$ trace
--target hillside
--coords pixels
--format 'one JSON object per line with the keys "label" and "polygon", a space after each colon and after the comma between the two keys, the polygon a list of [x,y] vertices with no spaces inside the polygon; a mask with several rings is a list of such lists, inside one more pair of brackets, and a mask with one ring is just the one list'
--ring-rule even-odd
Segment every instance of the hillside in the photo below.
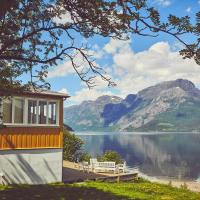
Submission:
{"label": "hillside", "polygon": [[95,101],[85,101],[78,105],[65,108],[65,123],[69,124],[75,131],[200,131],[200,90],[196,88],[192,82],[182,79],[176,79],[178,80],[164,82],[147,88],[135,94],[130,94],[124,99],[114,96],[101,96]]}

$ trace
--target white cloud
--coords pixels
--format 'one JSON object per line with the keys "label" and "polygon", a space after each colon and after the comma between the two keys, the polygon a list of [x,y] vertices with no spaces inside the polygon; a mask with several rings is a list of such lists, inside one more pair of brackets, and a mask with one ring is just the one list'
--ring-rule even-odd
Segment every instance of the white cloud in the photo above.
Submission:
{"label": "white cloud", "polygon": [[113,54],[117,52],[118,50],[122,51],[120,50],[125,49],[129,48],[129,44],[132,42],[129,40],[125,41],[114,39],[110,39],[110,42],[105,45],[103,49],[106,53]]}
{"label": "white cloud", "polygon": [[74,70],[70,61],[68,61],[55,67],[54,68],[53,70],[48,72],[48,78],[61,77],[66,76],[70,74],[74,73]]}
{"label": "white cloud", "polygon": [[69,94],[68,90],[66,88],[62,88],[62,89],[57,92],[59,92],[65,94]]}
{"label": "white cloud", "polygon": [[169,0],[154,0],[154,3],[156,3],[161,6],[164,7],[170,6],[171,5],[171,1]]}
{"label": "white cloud", "polygon": [[200,0],[198,0],[198,4],[200,4]]}
{"label": "white cloud", "polygon": [[192,10],[191,6],[190,8],[189,6],[186,10],[186,12],[190,13]]}
{"label": "white cloud", "polygon": [[85,87],[75,93],[70,99],[71,104],[77,104],[85,100],[94,100],[100,96],[107,94],[108,95],[117,95],[124,98],[127,94],[136,93],[141,90],[145,88],[163,81],[174,80],[180,78],[189,79],[197,85],[199,84],[200,66],[196,64],[194,60],[186,59],[185,61],[179,54],[179,52],[172,47],[166,42],[160,42],[156,43],[150,47],[146,50],[136,53],[132,50],[131,45],[131,41],[120,41],[111,39],[109,43],[105,45],[104,49],[105,53],[111,54],[113,62],[112,66],[112,70],[110,70],[110,76],[114,78],[112,80],[116,82],[117,86],[114,93],[106,87],[106,82],[105,82],[99,78],[96,79],[96,87],[91,90]]}
{"label": "white cloud", "polygon": [[[115,95],[117,95],[124,98],[127,94],[136,93],[140,90],[160,82],[170,80],[174,80],[178,78],[183,78],[188,79],[195,83],[196,85],[200,84],[199,78],[200,74],[200,66],[196,64],[193,59],[183,59],[179,54],[178,50],[183,47],[178,43],[174,43],[171,47],[168,42],[158,42],[151,46],[147,49],[143,51],[138,52],[134,52],[131,45],[131,40],[127,41],[122,41],[111,39],[102,49],[97,46],[92,49],[91,53],[96,51],[97,53],[101,52],[99,58],[101,61],[107,55],[111,56],[112,61],[111,65],[104,67],[109,73],[110,77],[116,82],[117,86],[115,90],[111,90],[108,89],[106,82],[99,77],[96,78],[96,87],[90,90],[81,82],[82,88],[73,95],[70,99],[71,104],[75,104],[79,103],[84,100],[94,100],[100,96],[106,94],[113,95],[113,91],[115,91]],[[54,71],[49,72],[49,78],[57,77],[62,76],[66,76],[70,74],[75,73],[69,61],[56,67]],[[77,59],[79,63],[81,63],[81,59],[79,56]],[[66,88],[62,88],[62,92],[67,92]],[[84,62],[82,67],[85,67]]]}
{"label": "white cloud", "polygon": [[[199,83],[200,67],[196,64],[194,60],[184,59],[179,55],[179,52],[173,50],[167,42],[158,42],[150,47],[149,49],[136,53],[132,50],[130,46],[128,45],[125,50],[123,44],[113,55],[113,65],[114,71],[117,76],[116,83],[119,90],[120,95],[124,96],[131,93],[135,93],[144,88],[163,81],[170,80],[174,80],[178,78],[185,78],[190,80],[197,84]],[[109,42],[112,44],[112,41]]]}
{"label": "white cloud", "polygon": [[71,96],[70,101],[71,104],[78,104],[82,102],[83,101],[91,100],[95,100],[99,97],[103,95],[112,95],[114,94],[110,91],[103,91],[96,88],[92,89],[89,90],[88,88],[84,88],[80,90],[75,93],[75,95]]}
{"label": "white cloud", "polygon": [[107,85],[108,83],[100,78],[101,77],[96,77],[95,80],[95,84],[96,86],[91,89],[90,89],[83,84],[82,82],[83,88],[78,91],[77,90],[73,96],[72,94],[69,100],[70,105],[82,103],[80,102],[90,100],[95,100],[99,97],[103,95],[115,95],[112,91],[108,89]]}

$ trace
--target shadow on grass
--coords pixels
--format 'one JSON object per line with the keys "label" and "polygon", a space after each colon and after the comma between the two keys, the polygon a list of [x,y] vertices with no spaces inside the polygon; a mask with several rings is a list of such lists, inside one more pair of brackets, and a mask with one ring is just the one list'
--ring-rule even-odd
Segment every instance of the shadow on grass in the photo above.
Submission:
{"label": "shadow on grass", "polygon": [[70,185],[39,185],[37,186],[20,186],[22,187],[17,186],[10,189],[5,189],[7,190],[0,191],[0,200],[120,200],[124,199],[125,200],[127,198],[121,197],[117,197],[112,194],[113,193],[103,192],[103,191],[92,188],[81,187],[77,187]]}
{"label": "shadow on grass", "polygon": [[67,168],[69,167],[63,167],[63,182],[65,183],[82,182],[87,180],[91,180],[102,177],[106,177],[105,175],[97,174],[96,174],[92,172],[89,173],[81,171],[77,169]]}

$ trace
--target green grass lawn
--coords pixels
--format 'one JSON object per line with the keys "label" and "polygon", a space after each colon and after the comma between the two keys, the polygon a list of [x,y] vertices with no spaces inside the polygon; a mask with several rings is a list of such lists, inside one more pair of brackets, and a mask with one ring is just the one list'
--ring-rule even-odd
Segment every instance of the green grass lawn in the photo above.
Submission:
{"label": "green grass lawn", "polygon": [[120,200],[124,199],[143,200],[200,200],[200,194],[189,191],[186,189],[179,189],[166,185],[148,182],[143,180],[136,183],[117,183],[95,182],[88,182],[81,184],[57,184],[51,185],[29,186],[14,186],[6,187],[0,186],[0,200]]}

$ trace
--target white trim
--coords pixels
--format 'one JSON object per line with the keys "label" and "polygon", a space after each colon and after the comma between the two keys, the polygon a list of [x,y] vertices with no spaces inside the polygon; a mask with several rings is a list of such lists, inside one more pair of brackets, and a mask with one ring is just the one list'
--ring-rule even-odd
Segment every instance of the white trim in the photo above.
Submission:
{"label": "white trim", "polygon": [[24,110],[23,117],[24,115],[23,123],[26,124],[28,123],[28,112],[26,112],[28,109],[28,101],[25,97],[24,102]]}
{"label": "white trim", "polygon": [[56,113],[58,113],[58,115],[56,115],[56,120],[57,124],[60,124],[60,120],[59,122],[60,116],[60,102],[59,100],[56,104]]}
{"label": "white trim", "polygon": [[14,98],[11,98],[11,102],[12,108],[11,118],[12,120],[11,119],[13,125],[14,123]]}
{"label": "white trim", "polygon": [[[29,99],[31,100],[35,100],[37,105],[36,108],[36,124],[39,124],[39,100],[35,99]],[[28,98],[27,100],[29,100]]]}
{"label": "white trim", "polygon": [[[19,126],[26,127],[30,127],[34,126],[39,127],[59,127],[59,123],[60,111],[59,109],[60,105],[60,101],[56,99],[52,99],[38,98],[19,97],[15,96],[14,98],[13,96],[11,100],[12,104],[12,123],[4,123],[4,125],[8,126],[17,127],[21,127]],[[15,99],[23,99],[24,101],[23,122],[24,123],[14,123],[15,101]],[[37,105],[36,110],[36,124],[29,124],[28,121],[28,101],[31,100],[36,101]],[[47,102],[47,110],[46,115],[47,113],[46,120],[46,124],[39,124],[39,101],[43,101]],[[49,103],[51,102],[55,102],[56,104],[56,124],[48,124],[49,110]]]}
{"label": "white trim", "polygon": [[32,126],[39,127],[53,127],[58,128],[59,126],[60,125],[52,124],[17,124],[5,123],[3,124],[9,127],[34,127]]}
{"label": "white trim", "polygon": [[[49,101],[47,101],[47,105],[46,116],[47,116],[46,119],[46,124],[48,124],[49,118]],[[57,121],[56,120],[56,122],[57,122]]]}

